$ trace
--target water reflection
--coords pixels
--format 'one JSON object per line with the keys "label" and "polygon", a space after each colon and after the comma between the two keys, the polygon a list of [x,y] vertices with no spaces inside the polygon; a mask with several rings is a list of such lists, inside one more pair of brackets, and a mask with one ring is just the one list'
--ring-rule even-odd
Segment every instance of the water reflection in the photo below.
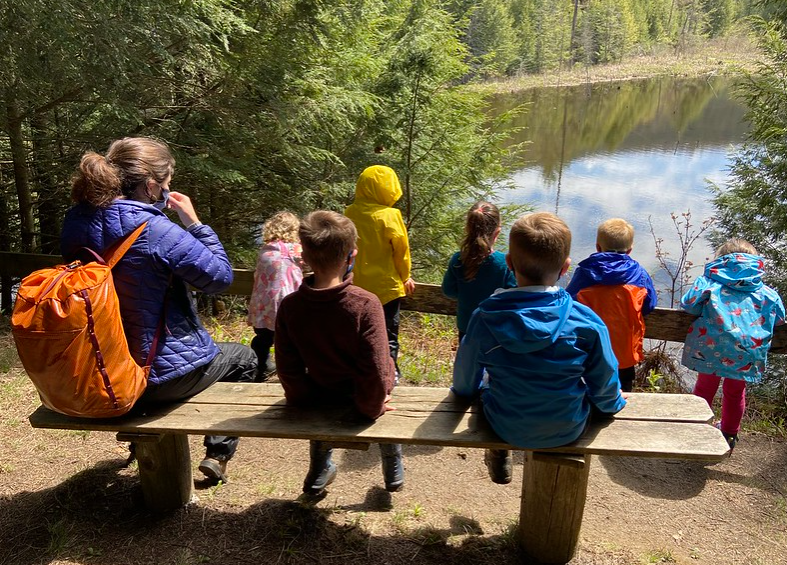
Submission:
{"label": "water reflection", "polygon": [[[530,141],[524,166],[512,174],[512,181],[516,188],[502,194],[504,202],[531,203],[539,210],[557,212],[569,225],[574,235],[572,254],[575,263],[594,251],[596,227],[608,217],[623,217],[633,224],[637,233],[633,255],[664,287],[667,279],[659,270],[653,239],[650,234],[649,217],[657,236],[664,238],[666,250],[674,256],[678,254],[678,241],[670,214],[692,210],[692,223],[698,225],[713,214],[706,180],[722,184],[728,176],[728,153],[743,140],[747,127],[743,119],[744,108],[730,97],[729,81],[718,79],[681,80],[659,79],[559,89],[540,89],[524,93],[524,98],[500,97],[494,101],[496,108],[503,111],[523,102],[529,103],[530,111],[519,119],[523,130],[516,141]],[[702,265],[711,252],[707,243],[700,240],[689,257],[695,264]]]}

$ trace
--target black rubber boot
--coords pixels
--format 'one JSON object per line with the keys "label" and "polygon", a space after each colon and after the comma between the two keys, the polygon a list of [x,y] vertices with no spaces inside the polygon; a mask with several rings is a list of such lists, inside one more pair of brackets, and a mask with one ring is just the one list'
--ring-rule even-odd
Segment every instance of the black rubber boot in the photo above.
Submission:
{"label": "black rubber boot", "polygon": [[331,459],[333,449],[328,443],[312,440],[310,443],[310,465],[308,473],[304,481],[303,492],[315,496],[320,495],[329,484],[335,479],[337,472],[336,466]]}
{"label": "black rubber boot", "polygon": [[404,485],[404,470],[402,456],[402,448],[400,444],[379,444],[381,455],[382,467],[386,490],[390,492],[398,491]]}
{"label": "black rubber boot", "polygon": [[511,450],[495,449],[486,449],[484,459],[486,465],[491,479],[494,483],[501,484],[507,484],[512,481],[513,465]]}

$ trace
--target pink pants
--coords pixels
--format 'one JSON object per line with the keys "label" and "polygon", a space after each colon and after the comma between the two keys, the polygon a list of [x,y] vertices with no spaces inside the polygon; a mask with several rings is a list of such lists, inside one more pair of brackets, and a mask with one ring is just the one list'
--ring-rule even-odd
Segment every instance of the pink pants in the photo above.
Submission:
{"label": "pink pants", "polygon": [[[722,414],[720,428],[723,433],[733,435],[737,434],[740,429],[740,425],[745,408],[745,381],[736,379],[724,378],[722,389]],[[713,401],[722,378],[714,374],[699,373],[693,394],[706,400],[709,406],[713,408]]]}

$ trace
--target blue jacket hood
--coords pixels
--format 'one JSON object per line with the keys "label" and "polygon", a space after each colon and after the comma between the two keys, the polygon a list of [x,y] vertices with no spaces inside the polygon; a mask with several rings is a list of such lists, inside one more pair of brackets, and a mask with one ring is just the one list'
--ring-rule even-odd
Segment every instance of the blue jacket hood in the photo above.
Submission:
{"label": "blue jacket hood", "polygon": [[618,411],[626,404],[621,395],[616,362],[606,328],[600,318],[587,307],[575,301],[563,288],[534,293],[531,289],[518,288],[497,293],[483,302],[473,315],[457,352],[453,376],[453,390],[460,396],[472,396],[482,392],[484,413],[495,432],[508,443],[527,449],[560,446],[575,440],[583,431],[592,405],[609,415]]}
{"label": "blue jacket hood", "polygon": [[489,331],[500,346],[513,353],[527,353],[544,349],[552,345],[561,333],[571,311],[572,298],[562,289],[557,292],[529,292],[518,289],[512,289],[498,292],[480,304],[478,314],[482,323],[487,326]]}
{"label": "blue jacket hood", "polygon": [[640,278],[641,266],[627,254],[612,252],[601,252],[592,254],[587,258],[579,263],[579,267],[585,270],[581,273],[589,282],[585,282],[584,287],[593,284],[615,285],[622,284],[636,284]]}
{"label": "blue jacket hood", "polygon": [[744,253],[731,253],[717,258],[706,264],[704,275],[710,279],[735,290],[751,292],[757,290],[763,286],[764,264],[763,260],[760,256]]}

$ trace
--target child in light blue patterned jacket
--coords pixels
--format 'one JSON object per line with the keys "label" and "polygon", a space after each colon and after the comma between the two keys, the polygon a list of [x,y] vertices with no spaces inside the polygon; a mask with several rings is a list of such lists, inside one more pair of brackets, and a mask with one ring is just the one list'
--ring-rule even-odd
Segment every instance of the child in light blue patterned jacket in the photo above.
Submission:
{"label": "child in light blue patterned jacket", "polygon": [[699,372],[694,394],[705,399],[710,407],[723,377],[722,415],[719,427],[732,449],[735,445],[745,407],[745,387],[747,382],[756,383],[762,378],[775,325],[785,323],[785,308],[776,291],[762,282],[764,263],[754,247],[744,239],[731,239],[717,249],[715,259],[707,264],[703,275],[699,277],[681,299],[681,307],[690,314],[699,316],[689,327],[682,358],[682,365]]}

